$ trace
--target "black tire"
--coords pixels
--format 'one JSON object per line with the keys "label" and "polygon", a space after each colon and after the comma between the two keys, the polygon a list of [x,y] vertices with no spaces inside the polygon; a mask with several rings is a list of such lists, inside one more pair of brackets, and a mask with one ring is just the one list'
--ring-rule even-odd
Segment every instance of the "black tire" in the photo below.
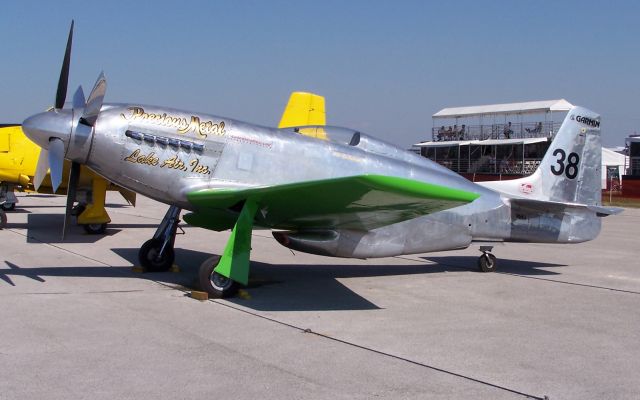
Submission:
{"label": "black tire", "polygon": [[7,223],[7,218],[5,213],[3,212],[5,211],[0,210],[0,229],[4,229],[6,227]]}
{"label": "black tire", "polygon": [[199,280],[201,289],[209,294],[210,297],[217,298],[224,298],[231,297],[236,294],[240,286],[238,283],[215,272],[214,271],[220,260],[220,256],[213,256],[204,261],[201,265],[199,271]]}
{"label": "black tire", "polygon": [[83,213],[86,209],[86,205],[81,203],[78,204],[72,208],[71,213],[72,216],[78,216]]}
{"label": "black tire", "polygon": [[87,234],[93,234],[91,235],[100,234],[104,234],[106,230],[107,226],[107,222],[102,224],[83,224],[82,226]]}
{"label": "black tire", "polygon": [[15,209],[16,205],[16,203],[10,203],[6,202],[1,205],[2,210],[7,211],[11,211]]}
{"label": "black tire", "polygon": [[481,272],[495,272],[497,267],[497,259],[494,254],[488,253],[484,253],[479,257],[478,262],[478,267]]}
{"label": "black tire", "polygon": [[162,241],[158,239],[150,239],[143,244],[139,251],[139,261],[142,267],[148,272],[164,272],[169,270],[173,264],[175,257],[173,247],[167,247],[162,257],[158,258],[158,255],[162,247]]}

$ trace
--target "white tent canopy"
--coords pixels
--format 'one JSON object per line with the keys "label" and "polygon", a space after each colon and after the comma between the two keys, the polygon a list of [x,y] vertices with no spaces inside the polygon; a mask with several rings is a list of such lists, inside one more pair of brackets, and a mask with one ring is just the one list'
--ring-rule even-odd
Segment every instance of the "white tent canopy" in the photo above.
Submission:
{"label": "white tent canopy", "polygon": [[460,141],[433,141],[417,143],[412,146],[418,147],[443,147],[471,145],[502,145],[529,144],[543,142],[549,140],[545,137],[539,137],[537,138],[495,139]]}
{"label": "white tent canopy", "polygon": [[624,154],[619,153],[614,150],[607,148],[602,148],[602,164],[609,166],[624,166],[627,158]]}
{"label": "white tent canopy", "polygon": [[501,104],[461,107],[445,108],[433,114],[433,118],[455,118],[488,115],[494,115],[498,114],[502,115],[513,114],[527,114],[547,112],[566,112],[570,110],[573,105],[563,98],[558,100],[551,100]]}
{"label": "white tent canopy", "polygon": [[616,167],[618,170],[618,177],[619,183],[623,174],[625,173],[624,168],[628,163],[627,156],[619,153],[611,149],[606,148],[602,148],[602,165],[603,167],[601,173],[601,185],[602,189],[606,189],[607,185],[607,171],[608,167]]}

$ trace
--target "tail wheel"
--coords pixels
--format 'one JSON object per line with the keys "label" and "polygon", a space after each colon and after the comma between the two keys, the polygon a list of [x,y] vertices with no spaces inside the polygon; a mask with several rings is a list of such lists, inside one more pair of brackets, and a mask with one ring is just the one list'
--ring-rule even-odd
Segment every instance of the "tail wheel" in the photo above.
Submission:
{"label": "tail wheel", "polygon": [[220,260],[220,256],[213,256],[204,261],[200,267],[199,274],[199,281],[202,290],[208,293],[211,297],[218,298],[223,298],[230,297],[236,294],[239,288],[239,284],[231,279],[224,276],[214,271],[214,270],[218,265]]}
{"label": "tail wheel", "polygon": [[161,256],[160,252],[162,248],[163,242],[158,239],[150,239],[143,244],[139,252],[139,261],[146,271],[153,272],[163,272],[169,270],[173,264],[175,257],[173,247],[166,247],[164,252]]}
{"label": "tail wheel", "polygon": [[478,260],[478,266],[481,272],[495,272],[497,267],[497,258],[491,253],[483,253]]}

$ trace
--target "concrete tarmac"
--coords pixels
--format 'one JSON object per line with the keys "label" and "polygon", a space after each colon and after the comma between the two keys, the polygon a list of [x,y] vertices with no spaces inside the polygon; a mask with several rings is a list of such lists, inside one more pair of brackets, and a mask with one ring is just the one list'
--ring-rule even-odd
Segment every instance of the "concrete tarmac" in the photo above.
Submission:
{"label": "concrete tarmac", "polygon": [[8,228],[0,231],[0,399],[173,399],[177,398],[278,399],[422,399],[426,398],[491,399],[549,398],[554,399],[637,399],[640,393],[640,209],[628,209],[621,215],[604,218],[602,234],[596,241],[575,245],[509,244],[495,248],[499,272],[487,274],[476,271],[478,249],[365,260],[328,258],[293,252],[279,245],[267,231],[254,231],[251,282],[244,296],[228,300],[197,301],[188,297],[201,261],[223,249],[229,232],[218,233],[186,226],[176,241],[176,260],[180,273],[132,273],[140,245],[152,236],[167,207],[139,196],[137,208],[129,207],[112,192],[107,198],[112,222],[105,236],[89,235],[73,224],[64,242],[60,241],[65,199],[57,196],[21,195],[17,210],[8,213]]}

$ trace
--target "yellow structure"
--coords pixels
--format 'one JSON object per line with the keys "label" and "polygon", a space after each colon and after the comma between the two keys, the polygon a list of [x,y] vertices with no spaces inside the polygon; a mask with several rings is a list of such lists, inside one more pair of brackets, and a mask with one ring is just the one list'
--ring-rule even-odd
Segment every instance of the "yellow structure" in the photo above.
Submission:
{"label": "yellow structure", "polygon": [[32,182],[31,178],[35,175],[35,171],[41,148],[29,140],[22,131],[20,126],[6,126],[0,128],[0,182],[5,182],[19,185],[27,188]]}
{"label": "yellow structure", "polygon": [[[309,126],[326,125],[325,105],[325,101],[324,97],[312,93],[302,92],[293,92],[283,113],[278,128],[283,128]],[[302,128],[297,131],[303,135],[325,140],[327,139],[325,129],[311,128]]]}
{"label": "yellow structure", "polygon": [[[20,126],[0,126],[0,183],[10,192],[17,188],[28,192],[35,192],[34,177],[41,149],[24,135]],[[91,188],[92,200],[78,217],[76,221],[90,233],[98,233],[103,231],[106,226],[111,220],[105,208],[106,190],[118,190],[130,203],[135,204],[135,194],[113,185],[83,165],[80,176],[80,187]],[[62,185],[55,194],[66,194],[66,184],[71,163],[65,161]],[[42,193],[52,193],[51,180],[48,173],[37,192]]]}

